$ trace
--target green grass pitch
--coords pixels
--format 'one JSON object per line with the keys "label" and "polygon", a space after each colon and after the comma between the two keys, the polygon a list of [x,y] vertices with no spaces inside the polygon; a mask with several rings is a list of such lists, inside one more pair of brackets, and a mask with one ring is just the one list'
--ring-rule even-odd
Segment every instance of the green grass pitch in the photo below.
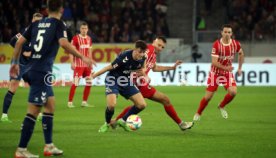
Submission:
{"label": "green grass pitch", "polygon": [[[139,158],[144,158],[205,157],[221,157],[250,158],[254,157],[259,158],[276,157],[276,87],[238,87],[238,94],[234,100],[228,105],[229,119],[225,121],[221,116],[217,107],[218,103],[222,100],[226,92],[221,86],[213,99],[205,110],[200,122],[196,123],[192,129],[182,132],[179,128],[166,114],[162,106],[147,99],[148,106],[144,111],[140,113],[143,123],[142,128],[134,132],[126,132],[121,129],[111,130],[106,133],[98,133],[98,129],[104,122],[105,100],[104,87],[92,87],[90,96],[89,103],[96,106],[93,108],[80,108],[83,87],[78,87],[74,100],[76,108],[72,109],[67,109],[67,100],[69,91],[69,87],[59,87],[54,89],[56,100],[56,110],[54,122],[54,143],[60,148],[64,150],[63,158],[122,158],[126,157]],[[13,123],[0,123],[0,158],[12,158],[20,137],[20,127],[26,111],[28,90],[27,88],[20,88],[15,96],[9,112],[9,116]],[[185,87],[170,86],[166,87],[157,87],[158,91],[165,92],[169,97],[180,117],[187,121],[191,121],[193,116],[204,93],[206,87]],[[41,158],[43,154],[44,139],[41,126],[41,122],[37,122],[32,139],[29,144],[28,149],[35,154],[39,154]],[[120,96],[118,99],[115,116],[127,105],[131,103],[125,100]],[[0,91],[1,105],[7,89],[1,89]]]}

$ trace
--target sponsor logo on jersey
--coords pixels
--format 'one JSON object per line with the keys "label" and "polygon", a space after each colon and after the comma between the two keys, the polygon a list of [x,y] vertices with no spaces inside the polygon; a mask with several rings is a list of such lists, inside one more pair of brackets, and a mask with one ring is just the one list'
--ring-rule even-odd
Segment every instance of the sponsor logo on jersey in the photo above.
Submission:
{"label": "sponsor logo on jersey", "polygon": [[219,59],[226,60],[233,60],[234,57],[232,56],[219,56]]}
{"label": "sponsor logo on jersey", "polygon": [[32,57],[34,59],[40,59],[42,56],[43,55],[37,54],[33,54]]}
{"label": "sponsor logo on jersey", "polygon": [[113,65],[113,67],[114,69],[118,67],[118,64],[117,63]]}
{"label": "sponsor logo on jersey", "polygon": [[88,44],[84,44],[80,45],[80,47],[81,49],[90,48],[90,45]]}

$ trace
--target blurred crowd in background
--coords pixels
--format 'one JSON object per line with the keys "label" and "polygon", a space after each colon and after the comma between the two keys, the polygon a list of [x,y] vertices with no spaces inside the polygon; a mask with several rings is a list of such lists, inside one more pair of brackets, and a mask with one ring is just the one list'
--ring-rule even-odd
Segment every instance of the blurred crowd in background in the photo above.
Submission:
{"label": "blurred crowd in background", "polygon": [[[81,21],[86,21],[89,25],[90,31],[89,33],[92,37],[94,41],[101,42],[113,42],[117,43],[124,42],[132,42],[141,39],[149,42],[157,35],[163,35],[169,38],[169,29],[166,20],[166,13],[167,11],[166,0],[65,0],[64,11],[62,18],[66,23],[73,35],[77,32]],[[0,34],[0,42],[9,42],[10,38],[18,32],[21,31],[30,24],[33,12],[39,12],[46,16],[47,16],[46,7],[46,0],[0,0],[0,17],[1,21],[0,26],[1,31]]]}
{"label": "blurred crowd in background", "polygon": [[276,39],[276,1],[274,0],[232,0],[228,2],[227,14],[229,19],[229,23],[234,27],[234,31],[236,32],[236,38],[242,40],[249,40],[253,38],[260,41],[263,40],[267,41],[268,40]]}
{"label": "blurred crowd in background", "polygon": [[[89,25],[90,31],[89,33],[92,37],[94,41],[101,42],[119,43],[122,42],[132,42],[141,39],[150,42],[157,35],[163,35],[167,37],[170,37],[169,27],[167,23],[167,10],[169,7],[166,0],[67,0],[65,1],[63,18],[72,34],[77,33],[81,21],[86,21]],[[272,39],[276,39],[276,4],[275,0],[226,0],[221,2],[226,13],[225,22],[232,24],[237,39],[242,40],[249,40],[268,41]],[[39,12],[46,16],[47,16],[46,7],[46,0],[0,0],[0,42],[7,43],[12,36],[21,31],[30,24],[33,12]],[[212,16],[212,11],[217,8],[212,7],[213,0],[205,0],[206,16]],[[205,28],[203,23],[198,22],[202,30],[208,30],[209,28]]]}
{"label": "blurred crowd in background", "polygon": [[[219,9],[223,8],[225,14],[220,15],[225,16],[224,19],[225,23],[229,23],[233,26],[233,30],[237,39],[244,41],[250,41],[254,40],[259,41],[268,41],[276,39],[276,0],[225,0],[221,1],[215,0],[204,0],[204,10],[198,12],[197,19],[197,23],[196,25],[198,30],[207,30],[209,29],[205,22],[206,22],[204,18],[208,17],[212,17],[214,12]],[[220,3],[215,7],[214,3]],[[216,16],[208,19],[216,19]]]}

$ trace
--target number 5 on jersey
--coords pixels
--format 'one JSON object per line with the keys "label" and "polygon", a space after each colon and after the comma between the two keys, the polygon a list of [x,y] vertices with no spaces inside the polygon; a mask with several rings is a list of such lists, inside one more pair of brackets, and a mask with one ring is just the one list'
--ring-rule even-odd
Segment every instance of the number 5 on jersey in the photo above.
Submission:
{"label": "number 5 on jersey", "polygon": [[37,40],[37,44],[34,45],[34,49],[37,53],[38,52],[41,50],[42,46],[44,40],[43,35],[45,32],[45,30],[39,30],[37,35],[36,42]]}

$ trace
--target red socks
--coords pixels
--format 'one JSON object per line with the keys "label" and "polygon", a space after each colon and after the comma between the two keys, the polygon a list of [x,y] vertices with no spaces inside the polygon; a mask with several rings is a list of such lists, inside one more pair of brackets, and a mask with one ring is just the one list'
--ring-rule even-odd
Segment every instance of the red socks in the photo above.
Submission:
{"label": "red socks", "polygon": [[[178,116],[173,106],[171,105],[166,105],[168,106],[164,106],[164,108],[168,115],[178,124],[180,124],[182,121]],[[116,118],[116,120],[118,120],[124,116],[129,110],[132,106],[129,106],[125,108]]]}
{"label": "red socks", "polygon": [[229,102],[231,102],[234,97],[235,96],[232,96],[228,93],[227,93],[224,98],[222,102],[221,102],[219,106],[220,108],[224,108]]}
{"label": "red socks", "polygon": [[87,101],[88,97],[90,93],[91,86],[85,86],[83,93],[83,101]]}
{"label": "red socks", "polygon": [[164,108],[167,114],[178,124],[180,124],[182,121],[178,116],[173,106],[170,104],[171,105],[167,105],[165,106],[164,104]]}
{"label": "red socks", "polygon": [[202,112],[208,104],[208,101],[203,97],[201,101],[200,100],[200,105],[197,112],[200,116]]}
{"label": "red socks", "polygon": [[[88,97],[90,93],[91,86],[85,86],[83,93],[83,101],[87,101]],[[72,84],[71,88],[70,89],[69,98],[69,102],[72,102],[74,97],[75,91],[77,87],[75,84]]]}
{"label": "red socks", "polygon": [[132,106],[128,106],[116,117],[116,121],[123,117],[129,110]]}
{"label": "red socks", "polygon": [[[224,98],[222,102],[221,102],[219,106],[220,108],[224,108],[229,102],[231,102],[234,97],[227,93]],[[207,100],[203,97],[200,103],[200,105],[197,112],[200,116],[202,112],[208,104],[208,101],[205,101]]]}
{"label": "red socks", "polygon": [[70,89],[69,98],[69,102],[73,102],[72,101],[74,97],[75,91],[77,86],[74,84],[73,83]]}

